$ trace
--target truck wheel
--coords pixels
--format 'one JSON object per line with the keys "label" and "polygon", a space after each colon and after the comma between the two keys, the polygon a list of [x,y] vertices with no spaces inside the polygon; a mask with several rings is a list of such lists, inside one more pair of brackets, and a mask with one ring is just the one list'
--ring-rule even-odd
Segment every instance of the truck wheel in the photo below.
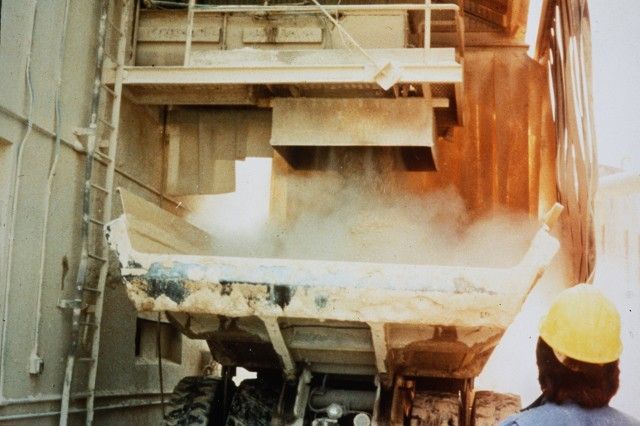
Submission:
{"label": "truck wheel", "polygon": [[473,426],[492,426],[497,424],[501,421],[513,414],[519,412],[521,408],[521,401],[519,395],[497,393],[489,391],[477,391],[475,393],[472,411]]}
{"label": "truck wheel", "polygon": [[255,379],[243,381],[238,387],[233,397],[226,422],[226,426],[269,426],[271,421],[272,415],[277,406],[280,392],[276,387],[272,386],[261,380]]}
{"label": "truck wheel", "polygon": [[410,426],[458,426],[460,423],[460,400],[457,394],[437,392],[418,392],[414,398],[411,413],[411,417]]}
{"label": "truck wheel", "polygon": [[222,383],[220,379],[208,377],[198,377],[194,376],[184,378],[178,383],[174,389],[173,395],[169,403],[169,409],[165,417],[164,426],[207,426],[209,422],[216,397],[222,388]]}

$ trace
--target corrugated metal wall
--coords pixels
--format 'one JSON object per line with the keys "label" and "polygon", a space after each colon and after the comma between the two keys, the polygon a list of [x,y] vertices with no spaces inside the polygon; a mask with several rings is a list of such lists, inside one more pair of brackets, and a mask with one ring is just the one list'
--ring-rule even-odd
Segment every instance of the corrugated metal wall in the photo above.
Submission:
{"label": "corrugated metal wall", "polygon": [[513,210],[526,211],[536,215],[539,208],[546,210],[555,200],[553,160],[555,147],[553,124],[551,115],[546,70],[527,56],[525,48],[495,48],[468,50],[465,54],[465,127],[455,128],[452,140],[440,140],[437,145],[438,155],[442,162],[439,174],[441,183],[454,182],[471,208],[483,211],[499,206],[506,206]]}

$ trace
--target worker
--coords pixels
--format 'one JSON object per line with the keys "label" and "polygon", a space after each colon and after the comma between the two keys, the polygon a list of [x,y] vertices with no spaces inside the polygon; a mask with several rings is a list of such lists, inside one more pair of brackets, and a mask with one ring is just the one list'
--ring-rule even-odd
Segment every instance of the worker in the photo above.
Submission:
{"label": "worker", "polygon": [[615,307],[599,290],[588,284],[579,284],[560,293],[541,323],[536,355],[542,394],[533,404],[502,422],[500,426],[567,425],[575,426],[584,425],[640,425],[639,421],[607,405],[619,388],[619,358],[622,348],[620,337],[620,317]]}

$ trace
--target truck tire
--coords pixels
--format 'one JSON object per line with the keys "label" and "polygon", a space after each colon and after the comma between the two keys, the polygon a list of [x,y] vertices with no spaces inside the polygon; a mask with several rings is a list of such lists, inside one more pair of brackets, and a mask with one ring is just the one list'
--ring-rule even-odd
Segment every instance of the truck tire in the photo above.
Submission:
{"label": "truck tire", "polygon": [[518,413],[521,409],[521,401],[519,395],[497,393],[489,391],[477,391],[475,393],[472,411],[473,426],[492,426],[497,424],[501,421],[513,414]]}
{"label": "truck tire", "polygon": [[417,392],[414,398],[411,413],[410,426],[458,426],[460,423],[460,400],[457,394],[438,392]]}
{"label": "truck tire", "polygon": [[169,409],[165,417],[164,426],[207,426],[211,417],[214,406],[214,402],[222,386],[222,381],[216,378],[192,376],[183,378],[176,386],[169,403]]}
{"label": "truck tire", "polygon": [[279,395],[279,390],[264,381],[258,379],[244,380],[238,387],[232,400],[226,422],[226,426],[270,426],[272,415],[278,403]]}

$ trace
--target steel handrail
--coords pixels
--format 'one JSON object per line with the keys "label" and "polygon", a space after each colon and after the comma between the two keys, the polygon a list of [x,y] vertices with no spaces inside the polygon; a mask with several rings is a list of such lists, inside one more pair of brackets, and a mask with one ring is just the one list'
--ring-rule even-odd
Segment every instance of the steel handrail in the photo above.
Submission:
{"label": "steel handrail", "polygon": [[[221,14],[238,13],[254,13],[303,14],[335,12],[372,11],[424,11],[427,18],[431,11],[451,11],[456,14],[453,20],[458,38],[460,57],[464,56],[464,22],[461,16],[461,8],[456,4],[432,4],[429,0],[422,4],[412,4],[408,3],[396,4],[343,5],[298,5],[269,5],[265,6],[255,5],[198,5],[191,1],[183,6],[188,7],[189,16],[187,22],[187,36],[184,63],[188,67],[192,40],[189,33],[193,26],[194,13],[217,13]],[[425,19],[424,26],[424,38],[425,62],[428,62],[430,45],[430,19]],[[166,2],[160,1],[153,2],[160,5]],[[175,5],[184,5],[171,2],[165,3]]]}
{"label": "steel handrail", "polygon": [[[262,13],[298,13],[319,12],[317,6],[313,5],[272,5],[268,6],[252,5],[225,5],[221,6],[209,5],[194,5],[194,11],[200,13],[206,12],[229,13],[249,12]],[[344,4],[336,5],[322,5],[325,9],[338,12],[351,11],[380,11],[409,10],[425,10],[427,9],[460,12],[460,7],[455,4],[433,4],[429,6],[424,4],[406,3],[400,3],[398,4],[382,4],[360,5],[348,5]]]}

